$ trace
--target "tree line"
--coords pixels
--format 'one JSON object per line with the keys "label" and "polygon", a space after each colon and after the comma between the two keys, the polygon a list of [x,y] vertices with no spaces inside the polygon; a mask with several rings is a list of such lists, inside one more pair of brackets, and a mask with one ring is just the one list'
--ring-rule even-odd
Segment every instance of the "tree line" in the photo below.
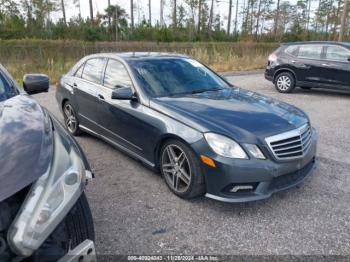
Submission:
{"label": "tree line", "polygon": [[[108,7],[101,13],[94,13],[92,0],[22,0],[18,1],[10,0],[0,0],[0,39],[17,39],[28,38],[51,39],[72,39],[92,41],[120,41],[125,40],[148,41],[221,41],[263,41],[267,42],[282,41],[313,40],[350,40],[349,0],[181,0],[147,0],[147,10],[141,10],[143,15],[135,24],[135,13],[140,11],[134,0],[130,0],[130,10],[126,10],[119,5],[113,4],[108,0]],[[82,2],[88,2],[90,9],[90,16],[85,18],[81,14],[81,6]],[[155,19],[153,15],[152,5],[156,1],[160,1],[160,15]],[[66,12],[67,8],[75,8],[79,11],[77,15],[68,19]],[[227,13],[223,15],[218,12],[217,3],[226,6]],[[54,19],[53,15],[57,13],[61,14],[59,19]]]}

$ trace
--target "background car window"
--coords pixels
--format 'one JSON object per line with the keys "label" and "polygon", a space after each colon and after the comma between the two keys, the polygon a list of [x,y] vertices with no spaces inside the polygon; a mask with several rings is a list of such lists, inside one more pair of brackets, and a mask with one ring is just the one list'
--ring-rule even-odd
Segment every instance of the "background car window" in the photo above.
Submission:
{"label": "background car window", "polygon": [[350,51],[344,48],[343,48],[336,46],[328,46],[327,48],[326,55],[326,59],[329,60],[335,61],[348,62],[348,60],[350,56]]}
{"label": "background car window", "polygon": [[303,45],[299,47],[298,57],[313,59],[321,59],[322,48],[324,48],[320,45]]}
{"label": "background car window", "polygon": [[115,88],[119,86],[130,87],[132,86],[132,83],[128,73],[126,69],[123,64],[118,61],[110,59],[108,62],[105,73],[104,84],[104,86],[112,88]]}
{"label": "background car window", "polygon": [[74,75],[76,77],[77,77],[81,78],[82,76],[83,71],[85,63],[83,63],[79,68]]}
{"label": "background car window", "polygon": [[11,97],[15,95],[14,92],[11,91],[11,88],[8,83],[5,79],[0,72],[0,102],[6,100]]}
{"label": "background car window", "polygon": [[105,60],[102,58],[98,58],[96,59],[91,59],[87,61],[84,67],[82,78],[89,81],[99,84],[101,83],[101,79],[102,73],[104,66]]}

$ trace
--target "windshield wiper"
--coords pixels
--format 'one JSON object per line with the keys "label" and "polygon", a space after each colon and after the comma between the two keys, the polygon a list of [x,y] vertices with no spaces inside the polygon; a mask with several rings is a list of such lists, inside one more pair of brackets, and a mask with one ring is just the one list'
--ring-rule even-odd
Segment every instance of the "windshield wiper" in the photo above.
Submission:
{"label": "windshield wiper", "polygon": [[222,88],[213,88],[211,89],[200,89],[191,91],[191,94],[196,94],[208,92],[217,91],[224,89]]}

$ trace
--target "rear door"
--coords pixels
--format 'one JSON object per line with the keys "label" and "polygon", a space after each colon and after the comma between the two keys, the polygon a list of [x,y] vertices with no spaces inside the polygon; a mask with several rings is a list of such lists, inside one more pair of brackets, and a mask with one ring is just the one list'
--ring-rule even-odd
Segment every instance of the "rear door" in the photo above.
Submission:
{"label": "rear door", "polygon": [[327,45],[325,48],[325,54],[324,63],[325,67],[324,72],[327,77],[327,84],[331,87],[350,88],[350,60],[349,62],[350,54],[350,50],[344,47],[335,45]]}
{"label": "rear door", "polygon": [[321,45],[313,45],[307,44],[305,45],[300,45],[297,55],[291,62],[295,67],[298,82],[304,82],[301,84],[310,84],[311,86],[320,84],[325,82],[325,78],[321,73],[322,68],[322,64],[323,46]]}
{"label": "rear door", "polygon": [[99,99],[97,95],[98,86],[102,84],[102,74],[106,63],[106,59],[102,58],[94,58],[86,61],[81,73],[81,78],[75,78],[74,86],[76,102],[78,106],[78,112],[80,124],[86,127],[95,131],[99,131],[98,122],[98,117],[97,110]]}

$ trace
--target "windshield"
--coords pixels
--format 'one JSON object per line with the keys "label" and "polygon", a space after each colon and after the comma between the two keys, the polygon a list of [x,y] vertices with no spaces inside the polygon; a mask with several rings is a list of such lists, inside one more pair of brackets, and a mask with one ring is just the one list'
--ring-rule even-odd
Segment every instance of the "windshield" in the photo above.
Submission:
{"label": "windshield", "polygon": [[214,91],[230,87],[227,83],[206,67],[195,60],[187,58],[162,58],[160,59],[150,59],[129,61],[129,63],[136,77],[145,91],[152,97],[172,96],[190,94]]}
{"label": "windshield", "polygon": [[17,94],[14,89],[5,78],[2,74],[2,73],[0,69],[0,102],[1,102],[10,98],[16,95],[18,95]]}

